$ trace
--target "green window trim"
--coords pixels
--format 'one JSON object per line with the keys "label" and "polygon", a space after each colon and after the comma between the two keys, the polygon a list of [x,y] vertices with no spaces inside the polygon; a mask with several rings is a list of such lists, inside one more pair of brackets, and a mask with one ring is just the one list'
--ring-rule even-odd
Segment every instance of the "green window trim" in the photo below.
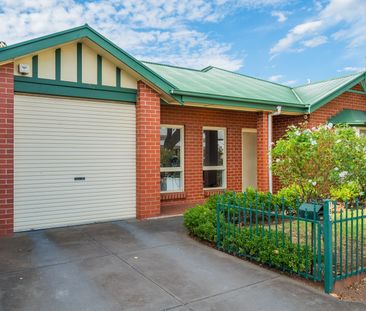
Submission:
{"label": "green window trim", "polygon": [[14,88],[15,92],[21,93],[40,94],[58,96],[72,97],[96,99],[103,100],[125,102],[136,103],[137,94],[137,90],[126,88],[119,88],[108,86],[104,86],[72,82],[51,80],[49,79],[41,79],[18,76],[14,76]]}

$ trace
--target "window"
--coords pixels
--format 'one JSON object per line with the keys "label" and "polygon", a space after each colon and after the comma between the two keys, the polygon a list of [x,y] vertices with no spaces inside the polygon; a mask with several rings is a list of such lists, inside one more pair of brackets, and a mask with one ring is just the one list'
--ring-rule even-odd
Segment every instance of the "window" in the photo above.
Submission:
{"label": "window", "polygon": [[162,125],[160,129],[160,188],[161,192],[179,192],[184,190],[183,179],[184,181],[184,169],[183,171],[184,163],[184,126]]}
{"label": "window", "polygon": [[204,128],[203,131],[203,185],[204,189],[221,188],[226,188],[226,129],[220,128]]}

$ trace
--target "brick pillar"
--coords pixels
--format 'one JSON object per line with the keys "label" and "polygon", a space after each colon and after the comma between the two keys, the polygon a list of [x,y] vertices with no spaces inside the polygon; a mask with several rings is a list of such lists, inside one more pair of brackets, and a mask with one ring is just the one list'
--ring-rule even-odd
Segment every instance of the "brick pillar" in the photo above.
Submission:
{"label": "brick pillar", "polygon": [[160,98],[159,94],[143,82],[139,80],[138,85],[136,111],[136,183],[136,210],[136,215],[139,219],[156,216],[160,214]]}
{"label": "brick pillar", "polygon": [[14,190],[13,184],[14,178],[13,171],[14,131],[13,127],[14,115],[14,91],[13,62],[12,63],[0,66],[0,236],[10,235],[13,233],[14,213],[13,198]]}
{"label": "brick pillar", "polygon": [[257,189],[261,191],[268,191],[269,189],[268,163],[268,112],[258,112],[257,117]]}

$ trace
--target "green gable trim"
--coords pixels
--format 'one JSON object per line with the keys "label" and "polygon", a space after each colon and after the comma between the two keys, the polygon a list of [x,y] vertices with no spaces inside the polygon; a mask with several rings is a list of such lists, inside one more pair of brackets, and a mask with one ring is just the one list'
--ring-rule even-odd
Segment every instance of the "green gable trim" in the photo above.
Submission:
{"label": "green gable trim", "polygon": [[336,115],[330,118],[329,122],[336,124],[341,124],[358,125],[358,126],[362,125],[366,125],[366,111],[355,110],[349,109],[344,109]]}
{"label": "green gable trim", "polygon": [[309,113],[311,113],[318,109],[332,100],[339,96],[345,92],[350,90],[352,88],[359,83],[363,83],[361,82],[365,80],[365,72],[361,73],[353,79],[351,81],[330,93],[317,102],[313,104],[309,107]]}
{"label": "green gable trim", "polygon": [[78,42],[80,43],[77,43],[77,81],[78,83],[82,83],[82,43]]}
{"label": "green gable trim", "polygon": [[117,88],[121,87],[121,69],[117,67],[116,70],[116,87],[119,87]]}
{"label": "green gable trim", "polygon": [[366,95],[366,92],[362,91],[355,90],[351,89],[352,90],[348,90],[347,92],[359,94],[364,95]]}
{"label": "green gable trim", "polygon": [[[120,48],[109,40],[87,25],[78,27],[46,36],[30,40],[3,48],[0,51],[0,62],[10,60],[28,54],[72,41],[87,38],[98,45],[120,61],[136,72],[145,79],[157,87],[165,93],[175,98],[176,97],[169,94],[171,89],[175,88],[175,86],[160,76],[152,70]],[[78,82],[81,82],[80,76],[78,74]],[[78,51],[78,56],[81,50],[81,44]],[[82,62],[78,62],[78,69],[81,63]],[[178,96],[175,100],[179,100]]]}
{"label": "green gable trim", "polygon": [[61,80],[61,49],[59,48],[55,50],[55,78],[57,81]]}
{"label": "green gable trim", "polygon": [[104,100],[117,101],[136,103],[137,91],[133,89],[125,88],[119,88],[107,86],[103,86],[62,81],[59,81],[47,79],[37,79],[19,76],[14,76],[14,91],[23,93],[40,94],[48,95],[72,97],[96,99]]}
{"label": "green gable trim", "polygon": [[36,55],[32,57],[32,77],[37,78],[38,76],[38,55]]}
{"label": "green gable trim", "polygon": [[97,55],[97,84],[100,85],[102,84],[102,57],[101,55]]}

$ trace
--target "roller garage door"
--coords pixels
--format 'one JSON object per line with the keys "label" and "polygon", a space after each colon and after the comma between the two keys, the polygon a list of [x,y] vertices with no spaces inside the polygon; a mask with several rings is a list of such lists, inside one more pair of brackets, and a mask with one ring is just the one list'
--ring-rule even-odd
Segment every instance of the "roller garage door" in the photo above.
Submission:
{"label": "roller garage door", "polygon": [[135,186],[136,171],[135,162],[135,106],[131,104],[19,95],[15,95],[14,126],[14,221],[15,231],[20,231],[121,219],[135,217]]}

